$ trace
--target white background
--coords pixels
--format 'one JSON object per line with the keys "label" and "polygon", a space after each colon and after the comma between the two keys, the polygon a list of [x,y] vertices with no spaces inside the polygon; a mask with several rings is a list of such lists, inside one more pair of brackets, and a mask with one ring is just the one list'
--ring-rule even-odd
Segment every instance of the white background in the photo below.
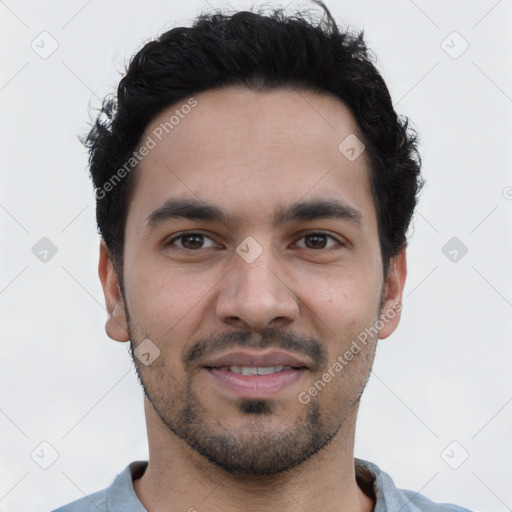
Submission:
{"label": "white background", "polygon": [[[377,64],[389,86],[397,111],[410,117],[421,135],[426,185],[413,224],[402,324],[391,338],[380,342],[373,374],[361,403],[355,455],[374,462],[391,475],[398,487],[419,491],[436,501],[450,501],[477,511],[500,512],[512,509],[512,374],[512,244],[511,240],[512,196],[512,80],[511,51],[512,1],[338,0],[326,3],[341,24],[365,29],[367,41],[379,59]],[[186,23],[209,5],[205,2],[152,1],[142,2],[79,0],[36,2],[8,0],[0,2],[2,63],[0,68],[1,150],[0,221],[2,240],[0,279],[1,348],[0,437],[0,511],[46,511],[109,485],[130,461],[148,458],[142,396],[125,346],[111,341],[104,332],[105,311],[97,272],[98,242],[95,225],[93,195],[87,172],[87,156],[76,135],[87,131],[88,107],[113,90],[129,57],[148,39],[173,26]],[[57,246],[58,253],[44,264],[31,251],[40,238],[47,237]],[[455,235],[469,250],[455,264],[443,254],[442,247]],[[32,40],[49,50],[52,41],[43,30],[59,43],[56,51],[44,60],[31,47]],[[51,462],[52,451],[44,441],[59,453],[56,461],[46,470],[33,461]],[[465,449],[470,456],[457,470],[448,466],[461,462]],[[232,0],[231,6],[249,8],[251,3]],[[466,40],[470,48],[454,59]]]}

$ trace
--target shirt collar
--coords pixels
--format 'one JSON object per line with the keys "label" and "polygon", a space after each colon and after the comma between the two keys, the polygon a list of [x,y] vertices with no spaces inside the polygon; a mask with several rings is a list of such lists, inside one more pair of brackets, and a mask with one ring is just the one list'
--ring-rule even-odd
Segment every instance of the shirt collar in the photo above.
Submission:
{"label": "shirt collar", "polygon": [[[356,480],[362,491],[373,499],[375,503],[374,512],[398,511],[403,512],[418,512],[419,510],[406,496],[397,489],[390,476],[373,463],[354,458],[356,476]],[[135,493],[132,480],[142,477],[147,467],[148,461],[137,461],[130,464],[123,472],[118,475],[109,490],[107,500],[109,512],[122,512],[128,510],[132,512],[147,512]]]}

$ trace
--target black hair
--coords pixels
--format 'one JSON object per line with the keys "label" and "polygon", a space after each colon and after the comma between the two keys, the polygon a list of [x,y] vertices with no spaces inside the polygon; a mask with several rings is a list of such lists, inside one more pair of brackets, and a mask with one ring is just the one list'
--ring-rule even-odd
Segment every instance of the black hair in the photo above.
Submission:
{"label": "black hair", "polygon": [[363,31],[356,33],[340,29],[324,3],[314,0],[324,11],[319,19],[310,12],[286,15],[283,9],[274,9],[269,13],[243,11],[229,14],[218,11],[199,15],[190,27],[173,28],[146,44],[133,57],[117,88],[117,96],[105,98],[99,115],[84,142],[89,151],[90,172],[96,191],[98,229],[108,248],[118,275],[122,280],[122,269],[125,226],[129,202],[133,191],[136,166],[135,151],[146,128],[153,118],[163,110],[200,92],[232,85],[247,87],[254,90],[289,88],[333,95],[347,105],[357,122],[370,164],[371,187],[376,209],[384,273],[388,271],[390,258],[396,255],[406,244],[406,235],[422,184],[420,173],[421,161],[417,148],[418,138],[407,118],[396,114],[386,84],[374,65],[375,57],[365,44]]}

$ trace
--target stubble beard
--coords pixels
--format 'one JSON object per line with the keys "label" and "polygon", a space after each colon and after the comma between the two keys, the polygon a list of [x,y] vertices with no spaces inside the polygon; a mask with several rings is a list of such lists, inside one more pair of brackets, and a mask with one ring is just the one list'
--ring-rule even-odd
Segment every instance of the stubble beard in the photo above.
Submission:
{"label": "stubble beard", "polygon": [[[163,423],[171,432],[211,463],[233,475],[271,476],[288,471],[302,464],[325,448],[336,436],[348,415],[357,408],[368,381],[373,361],[372,355],[366,378],[357,396],[341,415],[326,417],[317,396],[312,398],[308,404],[303,404],[306,412],[295,423],[291,430],[283,425],[269,429],[265,419],[272,415],[278,416],[272,400],[240,400],[237,405],[238,411],[247,421],[243,432],[227,428],[214,419],[198,399],[193,389],[191,375],[187,374],[186,384],[180,393],[174,398],[167,396],[171,387],[165,385],[160,389],[147,377],[146,368],[134,355],[133,331],[127,308],[126,308],[130,339],[130,347],[138,378],[145,395]],[[161,376],[158,382],[165,383]],[[172,384],[179,384],[171,378]]]}

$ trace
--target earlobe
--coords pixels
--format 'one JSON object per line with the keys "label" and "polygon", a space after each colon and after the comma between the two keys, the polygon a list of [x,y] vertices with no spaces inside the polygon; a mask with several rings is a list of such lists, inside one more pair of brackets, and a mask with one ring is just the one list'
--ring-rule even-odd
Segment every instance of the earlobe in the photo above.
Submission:
{"label": "earlobe", "polygon": [[406,256],[406,249],[404,248],[396,255],[391,260],[388,275],[385,281],[384,288],[384,294],[382,304],[380,319],[383,325],[379,332],[379,338],[382,339],[386,338],[392,334],[398,326],[401,314],[402,306],[402,297],[407,273]]}
{"label": "earlobe", "polygon": [[115,341],[125,342],[130,340],[126,311],[122,294],[120,289],[119,282],[109,251],[103,239],[100,245],[100,254],[98,267],[98,271],[104,294],[108,314],[108,318],[106,322],[105,329],[108,336]]}

